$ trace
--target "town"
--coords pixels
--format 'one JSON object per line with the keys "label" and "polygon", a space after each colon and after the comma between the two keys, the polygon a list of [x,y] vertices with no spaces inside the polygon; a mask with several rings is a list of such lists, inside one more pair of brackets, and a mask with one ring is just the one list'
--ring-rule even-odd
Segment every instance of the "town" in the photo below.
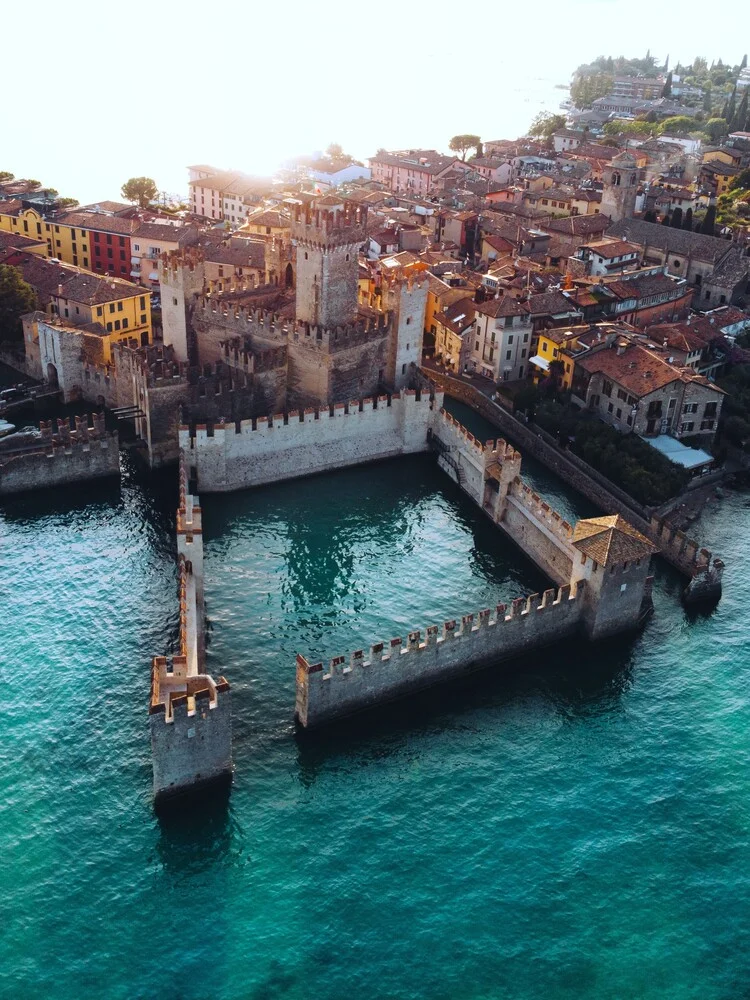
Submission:
{"label": "town", "polygon": [[[36,181],[0,172],[0,361],[17,376],[0,395],[0,496],[119,474],[118,448],[127,447],[148,468],[179,467],[180,651],[153,661],[150,711],[156,797],[232,772],[229,683],[206,673],[200,493],[231,491],[399,455],[434,450],[440,467],[560,588],[463,618],[396,641],[332,660],[327,671],[298,655],[296,716],[303,727],[354,711],[581,628],[593,640],[636,625],[650,606],[650,557],[658,552],[686,578],[686,600],[715,601],[721,592],[722,561],[685,534],[684,499],[750,467],[750,74],[745,56],[737,66],[659,62],[649,54],[644,59],[602,59],[578,69],[559,114],[540,113],[520,139],[446,136],[446,149],[377,150],[363,163],[335,143],[264,178],[209,163],[188,166],[186,200],[162,199],[149,176],[127,179],[120,200],[81,205]],[[608,515],[568,524],[523,483],[517,447],[541,460]],[[466,402],[498,428],[497,441],[478,442],[443,409],[445,395]],[[190,743],[199,723],[207,737]]]}

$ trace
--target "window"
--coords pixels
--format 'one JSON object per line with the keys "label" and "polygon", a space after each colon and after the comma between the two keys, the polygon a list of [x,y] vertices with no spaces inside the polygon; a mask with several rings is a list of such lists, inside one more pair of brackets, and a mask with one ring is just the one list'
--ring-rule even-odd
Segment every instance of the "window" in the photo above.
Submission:
{"label": "window", "polygon": [[403,365],[402,363],[402,374],[405,374],[407,366],[405,362]]}
{"label": "window", "polygon": [[128,328],[128,320],[127,318],[123,318],[122,323],[122,328],[124,329]]}
{"label": "window", "polygon": [[688,414],[692,414],[697,413],[698,405],[697,403],[689,403],[684,405],[683,409],[683,413]]}
{"label": "window", "polygon": [[613,404],[610,402],[608,405],[608,412],[611,413],[613,412]]}
{"label": "window", "polygon": [[407,317],[406,321],[406,325],[410,325],[411,321],[411,317]]}
{"label": "window", "polygon": [[523,335],[523,343],[527,343],[528,342],[529,334],[527,333]]}
{"label": "window", "polygon": [[114,323],[114,329],[116,330],[120,330],[121,326],[121,324],[120,320],[115,320]]}
{"label": "window", "polygon": [[102,306],[98,306],[96,312],[97,316],[102,316],[103,311],[103,307]]}
{"label": "window", "polygon": [[122,301],[118,301],[117,306],[117,311],[123,311],[123,305]]}
{"label": "window", "polygon": [[703,420],[701,423],[701,430],[712,430],[714,426],[714,422],[713,418],[708,420]]}
{"label": "window", "polygon": [[113,259],[113,249],[108,247],[107,252],[108,259]]}
{"label": "window", "polygon": [[622,411],[619,407],[616,411],[616,415],[618,419],[621,419],[622,417]]}
{"label": "window", "polygon": [[508,350],[506,353],[506,361],[510,361],[512,357],[512,351]]}
{"label": "window", "polygon": [[602,393],[607,396],[611,396],[613,386],[611,382],[607,380],[603,380]]}
{"label": "window", "polygon": [[676,259],[674,260],[673,261],[673,266],[675,269],[679,269],[680,265],[680,261]]}
{"label": "window", "polygon": [[121,236],[119,238],[119,245],[120,247],[124,247],[125,245],[125,238]]}
{"label": "window", "polygon": [[83,264],[84,268],[87,268],[89,265],[88,259],[89,258],[85,257],[83,259]]}
{"label": "window", "polygon": [[683,422],[680,429],[682,433],[692,432],[694,427],[694,422]]}
{"label": "window", "polygon": [[140,246],[141,245],[133,243],[133,250],[137,252],[140,251]]}
{"label": "window", "polygon": [[176,306],[178,305],[178,301],[176,297],[173,297],[173,305]]}
{"label": "window", "polygon": [[704,418],[715,418],[717,410],[717,402],[714,401],[706,404],[704,410]]}
{"label": "window", "polygon": [[146,306],[145,297],[141,295],[140,300],[140,308],[141,310],[145,310]]}
{"label": "window", "polygon": [[509,335],[507,339],[507,343],[510,345],[514,344],[513,343],[513,335]]}
{"label": "window", "polygon": [[147,319],[146,315],[142,314],[140,317],[140,325],[146,325]]}
{"label": "window", "polygon": [[120,260],[123,261],[125,260],[126,256],[125,252],[124,250],[120,250]]}
{"label": "window", "polygon": [[524,367],[522,364],[519,368],[519,378],[523,378],[524,372]]}
{"label": "window", "polygon": [[475,351],[479,352],[479,341],[476,341],[475,344]]}
{"label": "window", "polygon": [[521,354],[521,358],[524,359],[525,359],[527,353],[526,349],[522,349]]}
{"label": "window", "polygon": [[108,234],[106,237],[106,243],[109,245],[111,245],[113,241],[112,238],[112,236]]}
{"label": "window", "polygon": [[109,321],[106,325],[107,330],[108,332],[112,332],[112,323],[110,322]]}

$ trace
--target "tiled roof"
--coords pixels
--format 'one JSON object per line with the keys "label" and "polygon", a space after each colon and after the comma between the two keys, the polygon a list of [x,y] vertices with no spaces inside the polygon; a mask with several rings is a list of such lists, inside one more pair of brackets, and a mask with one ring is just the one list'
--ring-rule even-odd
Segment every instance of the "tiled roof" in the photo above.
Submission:
{"label": "tiled roof", "polygon": [[264,210],[247,216],[246,225],[259,225],[268,227],[283,228],[290,228],[291,224],[290,217],[281,212],[276,210]]}
{"label": "tiled roof", "polygon": [[440,317],[442,324],[458,334],[473,323],[475,316],[475,305],[470,296],[465,296],[450,305]]}
{"label": "tiled roof", "polygon": [[61,295],[70,300],[91,305],[127,298],[147,293],[139,286],[115,277],[103,277],[67,264],[58,263],[32,254],[25,254],[23,261],[19,265],[25,280],[42,295],[51,296]]}
{"label": "tiled roof", "polygon": [[589,236],[603,233],[610,224],[609,220],[606,216],[594,214],[596,215],[582,215],[561,219],[553,219],[543,223],[543,230],[552,231],[575,236]]}
{"label": "tiled roof", "polygon": [[92,212],[73,211],[54,218],[55,223],[63,224],[67,226],[108,233],[114,233],[124,235],[130,235],[138,229],[141,224],[139,219],[124,218]]}
{"label": "tiled roof", "polygon": [[[370,163],[382,163],[386,165],[404,167],[419,172],[426,173],[432,176],[439,174],[451,167],[456,161],[456,157],[443,156],[434,150],[411,150],[403,152],[393,153],[385,151],[380,151],[370,158]],[[427,162],[419,162],[423,160]]]}
{"label": "tiled roof", "polygon": [[579,550],[604,567],[649,557],[658,550],[649,540],[619,515],[608,516],[579,520],[574,530],[572,544]]}
{"label": "tiled roof", "polygon": [[608,235],[635,242],[644,247],[649,246],[668,252],[673,252],[685,256],[689,255],[695,259],[710,262],[718,261],[732,246],[729,242],[720,238],[644,221],[640,219],[629,218],[614,223],[608,230]]}
{"label": "tiled roof", "polygon": [[481,303],[475,303],[475,311],[484,315],[495,318],[512,316],[527,315],[527,309],[515,299],[508,295],[498,298],[494,298]]}
{"label": "tiled roof", "polygon": [[600,373],[615,382],[629,393],[640,399],[676,380],[699,381],[705,386],[711,383],[689,370],[674,367],[656,353],[638,344],[628,343],[623,353],[618,354],[616,349],[608,348],[592,353],[576,362],[588,373]]}
{"label": "tiled roof", "polygon": [[551,291],[530,296],[525,304],[531,316],[554,315],[576,311],[576,306],[561,291]]}
{"label": "tiled roof", "polygon": [[604,240],[585,244],[585,247],[592,250],[596,254],[604,259],[611,259],[617,256],[627,255],[633,253],[639,253],[641,248],[636,244],[629,243],[621,240]]}

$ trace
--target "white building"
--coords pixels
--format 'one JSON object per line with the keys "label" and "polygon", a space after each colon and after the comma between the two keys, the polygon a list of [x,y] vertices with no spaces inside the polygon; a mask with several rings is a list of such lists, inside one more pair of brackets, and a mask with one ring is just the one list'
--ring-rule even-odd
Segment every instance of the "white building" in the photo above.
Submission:
{"label": "white building", "polygon": [[466,335],[472,340],[469,362],[470,368],[496,381],[513,381],[525,378],[527,374],[532,335],[531,319],[525,307],[509,295],[474,304],[476,315],[474,330]]}

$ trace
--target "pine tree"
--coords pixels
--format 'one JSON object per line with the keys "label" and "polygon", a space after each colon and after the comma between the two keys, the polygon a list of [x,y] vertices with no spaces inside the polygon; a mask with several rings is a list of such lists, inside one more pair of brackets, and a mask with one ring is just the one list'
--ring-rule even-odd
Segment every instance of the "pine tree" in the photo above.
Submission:
{"label": "pine tree", "polygon": [[683,213],[681,207],[677,206],[679,207],[675,207],[672,213],[671,223],[671,227],[680,229],[682,228],[683,220]]}
{"label": "pine tree", "polygon": [[693,230],[693,212],[691,207],[688,207],[685,213],[682,227],[684,230],[691,231]]}
{"label": "pine tree", "polygon": [[698,231],[704,234],[713,236],[715,232],[716,206],[712,204],[709,206],[705,216]]}

